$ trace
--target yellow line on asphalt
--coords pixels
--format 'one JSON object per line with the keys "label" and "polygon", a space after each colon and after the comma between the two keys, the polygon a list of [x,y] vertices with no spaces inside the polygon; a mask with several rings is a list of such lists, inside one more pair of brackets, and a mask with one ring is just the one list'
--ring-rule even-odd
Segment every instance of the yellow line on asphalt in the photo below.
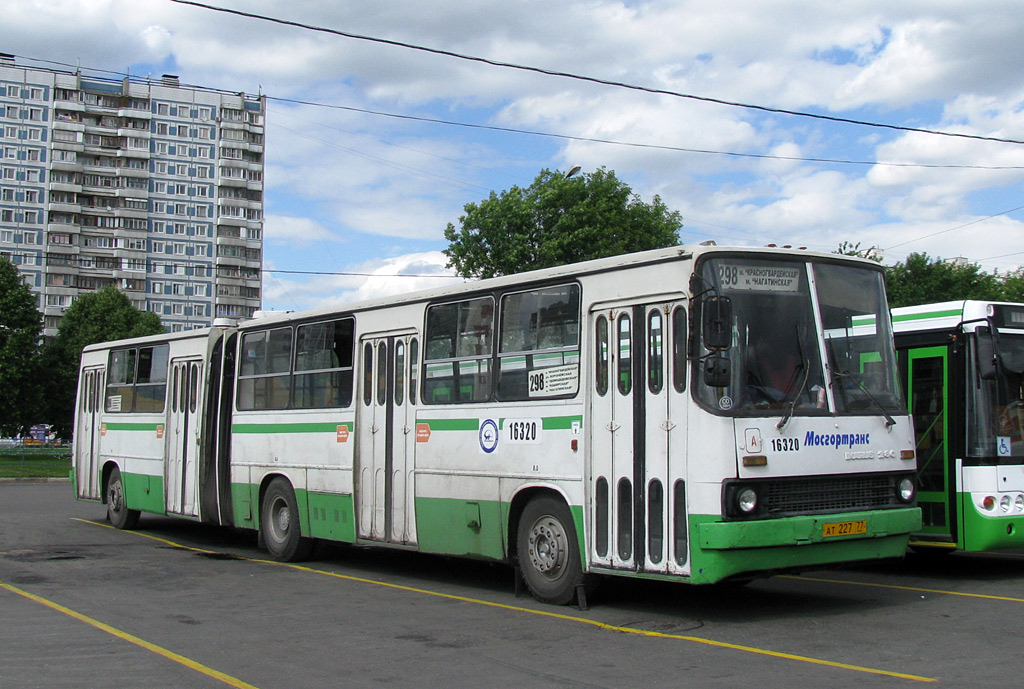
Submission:
{"label": "yellow line on asphalt", "polygon": [[975,598],[1020,603],[1024,603],[1024,598],[1001,596],[936,589],[869,582],[864,582],[803,576],[779,576],[783,578],[804,581],[820,582],[856,586],[881,588],[914,592],[963,597]]}
{"label": "yellow line on asphalt", "polygon": [[228,685],[237,689],[257,689],[255,686],[216,670],[169,650],[59,604],[6,583],[0,580],[0,588],[40,604],[50,609],[64,614],[124,641],[128,642]]}
{"label": "yellow line on asphalt", "polygon": [[[290,568],[298,571],[317,574],[347,581],[373,585],[391,589],[495,608],[588,625],[601,629],[646,637],[679,640],[720,648],[742,651],[759,655],[819,665],[823,666],[922,682],[936,682],[938,679],[803,656],[686,635],[649,631],[614,625],[582,617],[512,605],[462,596],[321,570],[297,564],[232,555],[240,560]],[[210,553],[217,552],[183,545],[138,531],[131,533],[191,552]],[[111,528],[108,524],[88,520],[73,519],[84,523]]]}

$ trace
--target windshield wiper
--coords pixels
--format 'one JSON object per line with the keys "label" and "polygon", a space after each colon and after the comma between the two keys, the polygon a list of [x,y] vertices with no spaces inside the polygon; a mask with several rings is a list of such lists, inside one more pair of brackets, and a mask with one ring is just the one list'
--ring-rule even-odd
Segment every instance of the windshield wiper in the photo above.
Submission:
{"label": "windshield wiper", "polygon": [[803,369],[803,377],[786,414],[778,423],[776,427],[780,431],[784,429],[791,419],[794,413],[797,404],[806,387],[810,373],[810,366],[807,365],[807,360],[804,352],[803,341],[800,330],[800,323],[795,324],[797,350],[800,357],[800,362],[797,369]]}
{"label": "windshield wiper", "polygon": [[848,371],[843,371],[835,370],[834,373],[837,377],[848,378],[854,382],[860,391],[862,391],[866,396],[884,416],[886,420],[885,425],[888,430],[897,423],[883,406],[871,393],[863,384],[860,379]]}

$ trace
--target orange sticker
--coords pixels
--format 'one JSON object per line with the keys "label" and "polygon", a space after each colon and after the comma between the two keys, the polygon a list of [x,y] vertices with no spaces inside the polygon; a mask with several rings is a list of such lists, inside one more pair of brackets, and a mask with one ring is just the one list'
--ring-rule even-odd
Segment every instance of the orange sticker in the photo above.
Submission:
{"label": "orange sticker", "polygon": [[425,443],[429,441],[430,435],[431,433],[429,424],[425,423],[418,423],[416,426],[416,442],[421,443]]}
{"label": "orange sticker", "polygon": [[348,441],[349,437],[349,430],[347,425],[337,425],[337,443],[344,443]]}

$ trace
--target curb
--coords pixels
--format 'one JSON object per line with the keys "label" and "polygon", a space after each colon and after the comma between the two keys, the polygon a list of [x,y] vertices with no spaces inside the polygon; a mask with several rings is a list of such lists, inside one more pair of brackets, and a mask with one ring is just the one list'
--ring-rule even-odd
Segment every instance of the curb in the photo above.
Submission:
{"label": "curb", "polygon": [[0,483],[70,483],[70,478],[46,477],[11,477],[9,478],[0,478]]}

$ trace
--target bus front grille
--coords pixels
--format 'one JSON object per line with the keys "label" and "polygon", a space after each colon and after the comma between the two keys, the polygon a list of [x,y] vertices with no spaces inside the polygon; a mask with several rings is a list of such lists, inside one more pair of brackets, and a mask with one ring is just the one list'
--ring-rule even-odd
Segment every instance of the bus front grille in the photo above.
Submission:
{"label": "bus front grille", "polygon": [[904,506],[897,500],[895,484],[897,478],[892,475],[860,475],[772,481],[767,482],[762,506],[769,517],[791,516],[795,515],[880,509]]}

